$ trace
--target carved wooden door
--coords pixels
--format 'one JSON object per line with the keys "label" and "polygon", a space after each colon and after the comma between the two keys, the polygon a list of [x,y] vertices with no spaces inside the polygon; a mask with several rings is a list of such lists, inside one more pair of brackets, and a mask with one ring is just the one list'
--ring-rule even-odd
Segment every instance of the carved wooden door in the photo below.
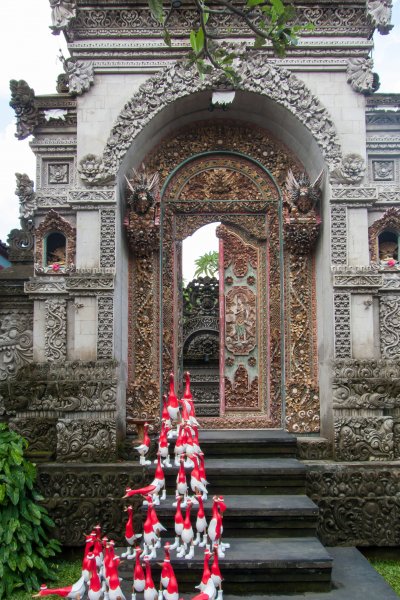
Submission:
{"label": "carved wooden door", "polygon": [[220,240],[220,320],[220,382],[221,414],[242,413],[243,417],[261,410],[262,403],[259,368],[260,362],[260,317],[258,297],[260,292],[259,269],[259,250],[257,242],[248,243],[239,232],[222,224],[218,229],[217,234]]}

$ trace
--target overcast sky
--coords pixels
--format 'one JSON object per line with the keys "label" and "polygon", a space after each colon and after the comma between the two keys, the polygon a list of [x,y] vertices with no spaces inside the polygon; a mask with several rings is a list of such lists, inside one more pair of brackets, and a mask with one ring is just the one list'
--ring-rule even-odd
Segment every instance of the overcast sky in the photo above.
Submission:
{"label": "overcast sky", "polygon": [[[29,147],[29,140],[19,141],[14,137],[15,129],[14,111],[9,107],[10,94],[9,87],[9,79],[25,79],[37,94],[54,93],[57,75],[63,70],[58,60],[59,48],[67,55],[66,46],[62,35],[53,36],[49,28],[51,13],[48,0],[0,0],[0,53],[2,60],[0,87],[0,240],[6,241],[8,232],[13,228],[19,226],[18,213],[18,199],[15,195],[15,172],[27,173],[33,180],[35,173],[34,156]],[[374,55],[375,66],[374,70],[380,74],[382,92],[400,92],[400,0],[394,0],[393,17],[394,28],[389,36],[376,35]]]}

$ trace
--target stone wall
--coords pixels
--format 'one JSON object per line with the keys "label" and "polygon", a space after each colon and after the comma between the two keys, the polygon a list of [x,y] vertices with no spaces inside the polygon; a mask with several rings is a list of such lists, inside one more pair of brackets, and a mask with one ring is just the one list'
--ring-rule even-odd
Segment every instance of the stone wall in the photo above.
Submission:
{"label": "stone wall", "polygon": [[67,362],[61,363],[30,364],[18,370],[15,377],[0,384],[0,397],[2,405],[3,418],[9,420],[10,427],[25,437],[29,443],[27,456],[33,459],[56,460],[60,462],[106,462],[116,459],[116,425],[115,421],[117,388],[116,365],[115,361]]}
{"label": "stone wall", "polygon": [[[84,534],[91,531],[95,525],[100,524],[109,539],[113,539],[118,544],[125,544],[124,535],[125,526],[124,509],[126,502],[122,500],[126,487],[136,488],[144,485],[146,471],[137,464],[125,462],[125,463],[102,465],[41,464],[38,468],[38,488],[44,498],[43,502],[55,522],[54,536],[65,546],[79,546],[84,545]],[[137,509],[142,500],[134,500],[134,526],[137,531],[141,531],[141,512]]]}
{"label": "stone wall", "polygon": [[330,546],[398,546],[400,538],[400,502],[399,498],[400,472],[399,463],[388,463],[384,465],[377,463],[333,463],[309,463],[307,477],[307,493],[319,508],[318,535],[324,544]]}

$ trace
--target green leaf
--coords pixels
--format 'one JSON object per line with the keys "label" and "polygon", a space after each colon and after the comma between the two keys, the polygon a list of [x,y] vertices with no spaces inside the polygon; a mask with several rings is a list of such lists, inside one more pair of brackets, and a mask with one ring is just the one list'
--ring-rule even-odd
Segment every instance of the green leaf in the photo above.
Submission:
{"label": "green leaf", "polygon": [[164,39],[165,44],[169,47],[171,47],[172,43],[171,38],[171,36],[168,30],[166,29],[164,29],[163,39]]}
{"label": "green leaf", "polygon": [[272,6],[275,11],[278,15],[284,14],[285,12],[285,6],[282,1],[283,0],[270,0]]}
{"label": "green leaf", "polygon": [[155,20],[156,20],[163,25],[165,16],[164,18],[163,4],[162,0],[148,0],[148,4],[152,15]]}
{"label": "green leaf", "polygon": [[197,33],[196,36],[197,54],[198,54],[203,50],[204,46],[204,32],[202,28],[200,28]]}
{"label": "green leaf", "polygon": [[192,48],[195,53],[196,55],[197,53],[197,46],[196,33],[193,29],[190,33],[190,43]]}
{"label": "green leaf", "polygon": [[266,0],[247,0],[246,5],[246,6],[250,8],[258,5],[264,2]]}
{"label": "green leaf", "polygon": [[260,48],[264,46],[266,42],[266,39],[261,36],[256,36],[255,40],[254,41],[254,48]]}

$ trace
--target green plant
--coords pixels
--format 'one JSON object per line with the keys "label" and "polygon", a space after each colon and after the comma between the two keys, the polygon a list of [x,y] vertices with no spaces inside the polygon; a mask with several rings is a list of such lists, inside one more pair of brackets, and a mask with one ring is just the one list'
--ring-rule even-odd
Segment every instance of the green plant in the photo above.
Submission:
{"label": "green plant", "polygon": [[205,253],[199,257],[195,261],[196,269],[194,275],[196,277],[203,276],[201,275],[212,277],[216,275],[218,271],[218,257],[219,255],[217,251],[211,251]]}
{"label": "green plant", "polygon": [[36,476],[36,466],[23,457],[28,442],[18,434],[10,430],[5,423],[0,423],[0,599],[5,598],[10,599],[14,597],[14,592],[19,589],[30,591],[38,590],[41,582],[54,579],[54,574],[49,566],[47,559],[61,550],[58,541],[48,538],[48,529],[55,526],[44,507],[37,503],[43,498],[33,489]]}
{"label": "green plant", "polygon": [[[190,4],[197,17],[189,34],[191,50],[189,54],[189,64],[195,64],[201,77],[215,69],[223,71],[227,78],[235,82],[238,78],[233,65],[236,55],[234,51],[230,51],[224,43],[229,36],[221,34],[218,26],[220,21],[224,22],[228,18],[233,16],[240,22],[244,30],[252,34],[254,48],[260,48],[270,43],[275,54],[280,57],[284,56],[288,48],[298,44],[298,34],[302,31],[309,31],[313,29],[312,24],[303,25],[294,25],[295,9],[293,5],[283,0],[239,0],[234,3],[229,0],[221,0],[215,5],[205,0],[194,0]],[[158,21],[164,28],[164,40],[168,47],[172,45],[171,34],[168,29],[169,20],[177,10],[176,3],[172,2],[169,9],[165,10],[164,0],[148,0],[148,4],[154,19]]]}

